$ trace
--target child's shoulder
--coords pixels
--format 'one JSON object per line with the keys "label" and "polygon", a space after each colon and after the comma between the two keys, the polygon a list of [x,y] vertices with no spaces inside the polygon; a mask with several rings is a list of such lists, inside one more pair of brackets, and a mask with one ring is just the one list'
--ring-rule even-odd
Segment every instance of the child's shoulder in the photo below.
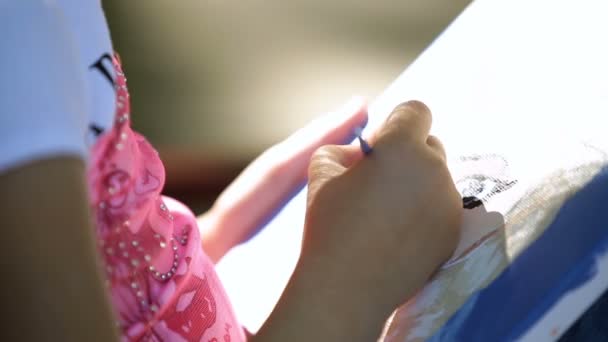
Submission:
{"label": "child's shoulder", "polygon": [[21,166],[28,162],[60,155],[71,155],[86,159],[90,145],[94,142],[96,133],[111,127],[115,109],[115,90],[112,82],[115,77],[111,61],[104,58],[113,52],[104,14],[98,1],[86,1],[78,6],[69,5],[72,1],[55,1],[28,0],[24,1],[0,1],[0,27],[3,36],[0,42],[0,74],[0,109],[4,114],[0,118],[0,135],[2,139],[0,150],[0,172]]}

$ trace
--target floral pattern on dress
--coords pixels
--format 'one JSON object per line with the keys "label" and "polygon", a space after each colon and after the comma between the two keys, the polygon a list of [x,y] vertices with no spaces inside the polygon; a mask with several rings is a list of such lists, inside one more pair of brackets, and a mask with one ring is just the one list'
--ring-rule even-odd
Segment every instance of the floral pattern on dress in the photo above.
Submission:
{"label": "floral pattern on dress", "polygon": [[245,341],[244,333],[238,324],[227,296],[215,272],[213,264],[203,251],[197,224],[194,216],[185,206],[160,194],[165,181],[165,171],[158,154],[145,138],[131,129],[129,95],[124,74],[117,57],[113,60],[116,73],[117,110],[113,129],[104,133],[93,147],[88,172],[90,202],[96,225],[96,238],[105,269],[106,283],[124,341],[213,341],[234,342]]}

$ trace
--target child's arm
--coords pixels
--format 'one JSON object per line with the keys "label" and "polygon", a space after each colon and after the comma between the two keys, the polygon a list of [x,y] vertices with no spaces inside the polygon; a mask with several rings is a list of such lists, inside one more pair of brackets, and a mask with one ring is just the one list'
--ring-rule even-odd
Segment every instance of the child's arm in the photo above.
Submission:
{"label": "child's arm", "polygon": [[38,161],[0,174],[0,221],[2,225],[3,245],[0,249],[3,275],[1,284],[2,302],[0,310],[4,320],[0,334],[2,341],[74,341],[118,341],[117,335],[109,304],[104,293],[104,283],[100,274],[89,213],[84,176],[84,163],[76,157],[59,157]]}
{"label": "child's arm", "polygon": [[384,322],[395,308],[404,302],[420,288],[443,261],[450,257],[458,240],[461,211],[461,201],[446,166],[444,149],[437,139],[428,135],[432,118],[428,109],[420,102],[411,102],[398,107],[373,139],[374,151],[363,159],[360,149],[353,146],[330,146],[320,149],[313,157],[310,168],[309,198],[302,253],[293,276],[273,313],[252,341],[375,341],[379,337]]}
{"label": "child's arm", "polygon": [[0,127],[0,225],[2,232],[0,255],[2,274],[0,285],[0,315],[3,319],[0,334],[0,341],[118,341],[109,305],[104,294],[104,283],[99,273],[86,192],[84,164],[86,123],[87,116],[85,86],[77,48],[65,17],[54,1],[39,1],[0,1]]}
{"label": "child's arm", "polygon": [[247,167],[231,185],[222,193],[209,212],[199,218],[199,225],[202,230],[202,240],[203,248],[209,257],[216,262],[231,248],[249,237],[282,205],[290,198],[298,187],[304,184],[310,158],[314,151],[321,146],[329,144],[340,144],[352,139],[354,130],[364,125],[367,119],[366,103],[361,99],[355,98],[336,112],[317,119],[282,142],[269,149]]}

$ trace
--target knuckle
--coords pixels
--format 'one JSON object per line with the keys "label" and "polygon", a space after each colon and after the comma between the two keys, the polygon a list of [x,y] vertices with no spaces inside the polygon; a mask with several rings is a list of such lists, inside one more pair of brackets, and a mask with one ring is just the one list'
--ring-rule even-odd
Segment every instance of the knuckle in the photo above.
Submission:
{"label": "knuckle", "polygon": [[429,109],[427,105],[422,102],[418,100],[411,100],[409,101],[404,103],[409,109],[417,113],[424,115],[431,115],[430,109]]}
{"label": "knuckle", "polygon": [[445,162],[446,162],[447,158],[447,154],[445,150],[444,146],[440,140],[440,139],[435,136],[431,135],[429,135],[426,142],[427,145],[433,153],[437,155]]}
{"label": "knuckle", "polygon": [[397,140],[403,142],[408,141],[412,138],[418,140],[423,133],[427,133],[431,120],[431,114],[427,107],[423,103],[416,101],[408,101],[400,104],[396,106],[385,122],[378,140]]}
{"label": "knuckle", "polygon": [[430,168],[439,172],[447,172],[449,173],[446,159],[444,155],[438,149],[442,147],[437,146],[423,145],[425,146],[420,146],[421,152],[424,157]]}
{"label": "knuckle", "polygon": [[310,167],[316,167],[316,165],[322,163],[328,159],[330,158],[333,153],[333,149],[331,145],[325,145],[318,148],[312,153],[310,163]]}
{"label": "knuckle", "polygon": [[444,175],[446,176],[450,174],[447,168],[447,164],[445,158],[441,154],[431,150],[427,148],[427,161],[431,170],[432,170],[440,175]]}
{"label": "knuckle", "polygon": [[443,148],[443,145],[440,139],[437,137],[433,135],[429,135],[427,139],[427,144],[433,147]]}
{"label": "knuckle", "polygon": [[308,175],[310,179],[315,179],[325,177],[335,176],[338,171],[336,160],[340,153],[340,147],[336,145],[326,145],[320,147],[316,150],[312,154],[308,168]]}

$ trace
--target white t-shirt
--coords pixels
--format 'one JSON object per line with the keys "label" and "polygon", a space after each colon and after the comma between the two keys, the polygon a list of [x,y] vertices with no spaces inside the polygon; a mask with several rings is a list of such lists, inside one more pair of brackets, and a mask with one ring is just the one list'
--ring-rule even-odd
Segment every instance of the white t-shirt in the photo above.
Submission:
{"label": "white t-shirt", "polygon": [[102,133],[112,127],[115,109],[115,75],[111,59],[113,51],[108,29],[100,0],[0,0],[0,173],[34,160],[62,155],[73,155],[86,159],[90,147]]}

